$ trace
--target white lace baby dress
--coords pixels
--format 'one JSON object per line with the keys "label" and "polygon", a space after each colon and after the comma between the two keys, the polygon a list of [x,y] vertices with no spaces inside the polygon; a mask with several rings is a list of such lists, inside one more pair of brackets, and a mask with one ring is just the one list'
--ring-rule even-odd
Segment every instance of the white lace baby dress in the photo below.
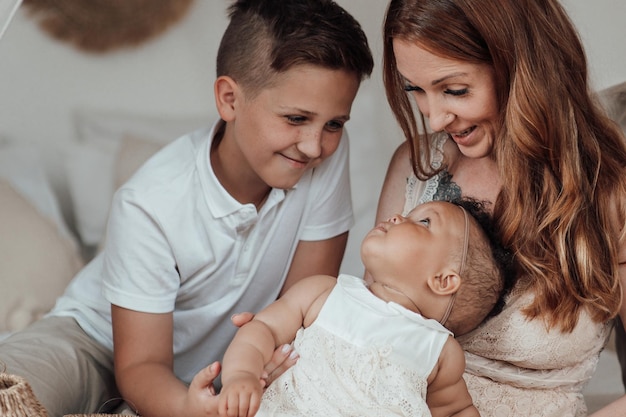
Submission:
{"label": "white lace baby dress", "polygon": [[427,319],[392,302],[388,303],[374,296],[367,288],[361,278],[340,274],[337,283],[312,326],[298,332],[294,345],[300,357],[297,363],[269,386],[265,393],[257,416],[350,416],[373,417],[408,416],[414,417],[431,416],[425,400],[428,377],[437,362],[440,352],[451,333],[436,321]]}

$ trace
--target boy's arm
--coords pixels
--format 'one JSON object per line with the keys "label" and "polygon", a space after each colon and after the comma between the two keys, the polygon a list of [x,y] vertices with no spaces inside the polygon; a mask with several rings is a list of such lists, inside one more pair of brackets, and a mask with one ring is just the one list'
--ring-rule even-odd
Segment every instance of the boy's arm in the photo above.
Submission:
{"label": "boy's arm", "polygon": [[277,346],[291,342],[295,337],[297,331],[303,326],[308,326],[316,317],[328,294],[337,281],[334,277],[318,275],[301,280],[275,302],[257,314],[253,320],[241,327],[225,353],[222,376],[223,388],[220,394],[219,409],[221,415],[241,415],[253,414],[258,410],[263,386],[260,381],[263,376],[264,365],[269,361]]}
{"label": "boy's arm", "polygon": [[348,238],[348,232],[345,232],[335,237],[320,241],[299,241],[285,282],[281,291],[281,295],[285,293],[292,285],[303,278],[315,275],[327,275],[335,277],[339,274],[340,267],[344,254]]}
{"label": "boy's arm", "polygon": [[480,416],[479,412],[474,406],[463,377],[465,366],[465,359],[463,351],[458,342],[451,335],[443,348],[437,365],[429,378],[429,382],[427,392],[427,403],[433,417],[455,416],[456,417],[473,417]]}
{"label": "boy's arm", "polygon": [[217,409],[217,399],[211,391],[213,378],[219,371],[219,367],[210,375],[211,367],[201,370],[188,389],[173,373],[173,313],[156,314],[136,312],[113,305],[112,310],[114,349],[114,358],[116,381],[123,398],[138,411],[141,416],[154,417],[179,415],[192,416],[208,416],[202,410],[209,409]]}

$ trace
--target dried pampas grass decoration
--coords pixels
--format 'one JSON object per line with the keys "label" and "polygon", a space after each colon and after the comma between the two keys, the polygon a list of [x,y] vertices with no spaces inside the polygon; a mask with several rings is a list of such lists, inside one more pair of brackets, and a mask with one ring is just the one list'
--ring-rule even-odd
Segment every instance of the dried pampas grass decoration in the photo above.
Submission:
{"label": "dried pampas grass decoration", "polygon": [[96,53],[101,53],[125,46],[135,46],[148,39],[157,36],[183,17],[194,0],[24,0],[23,4],[38,21],[41,28],[57,39],[68,42],[80,49]]}

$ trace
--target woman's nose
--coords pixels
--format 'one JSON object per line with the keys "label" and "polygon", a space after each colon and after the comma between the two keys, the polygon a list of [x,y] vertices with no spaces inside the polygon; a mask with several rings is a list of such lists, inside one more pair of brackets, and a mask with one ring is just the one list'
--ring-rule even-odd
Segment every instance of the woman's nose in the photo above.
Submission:
{"label": "woman's nose", "polygon": [[446,110],[446,109],[441,107],[436,109],[436,111],[431,111],[428,117],[430,127],[433,132],[439,132],[444,130],[454,119],[454,115]]}
{"label": "woman's nose", "polygon": [[440,102],[435,98],[432,99],[428,98],[424,98],[419,105],[420,110],[425,117],[428,118],[430,128],[434,132],[443,131],[454,119],[454,114],[449,111],[445,104]]}
{"label": "woman's nose", "polygon": [[429,118],[429,123],[430,127],[433,132],[440,132],[445,130],[446,126],[454,119],[448,114],[443,114],[441,115],[437,115],[434,119],[433,117]]}

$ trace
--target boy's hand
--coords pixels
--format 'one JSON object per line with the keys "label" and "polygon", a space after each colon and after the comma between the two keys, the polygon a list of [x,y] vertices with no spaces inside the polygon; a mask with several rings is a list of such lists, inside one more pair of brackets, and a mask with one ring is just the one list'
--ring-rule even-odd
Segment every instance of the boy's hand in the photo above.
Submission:
{"label": "boy's hand", "polygon": [[[297,362],[298,356],[291,345],[284,345],[278,347],[274,352],[270,361],[266,364],[264,368],[267,375],[265,387],[269,386],[272,382]],[[246,312],[236,314],[231,317],[231,320],[235,326],[240,327],[252,320],[254,318],[254,314]]]}
{"label": "boy's hand", "polygon": [[219,398],[216,394],[213,384],[214,379],[218,376],[221,370],[219,362],[215,362],[203,369],[195,375],[188,389],[185,407],[187,411],[186,415],[191,416],[217,417],[219,414]]}
{"label": "boy's hand", "polygon": [[223,387],[219,397],[219,414],[223,417],[251,417],[255,415],[259,408],[263,391],[264,382],[251,373],[247,372],[239,372],[236,376],[232,377]]}

